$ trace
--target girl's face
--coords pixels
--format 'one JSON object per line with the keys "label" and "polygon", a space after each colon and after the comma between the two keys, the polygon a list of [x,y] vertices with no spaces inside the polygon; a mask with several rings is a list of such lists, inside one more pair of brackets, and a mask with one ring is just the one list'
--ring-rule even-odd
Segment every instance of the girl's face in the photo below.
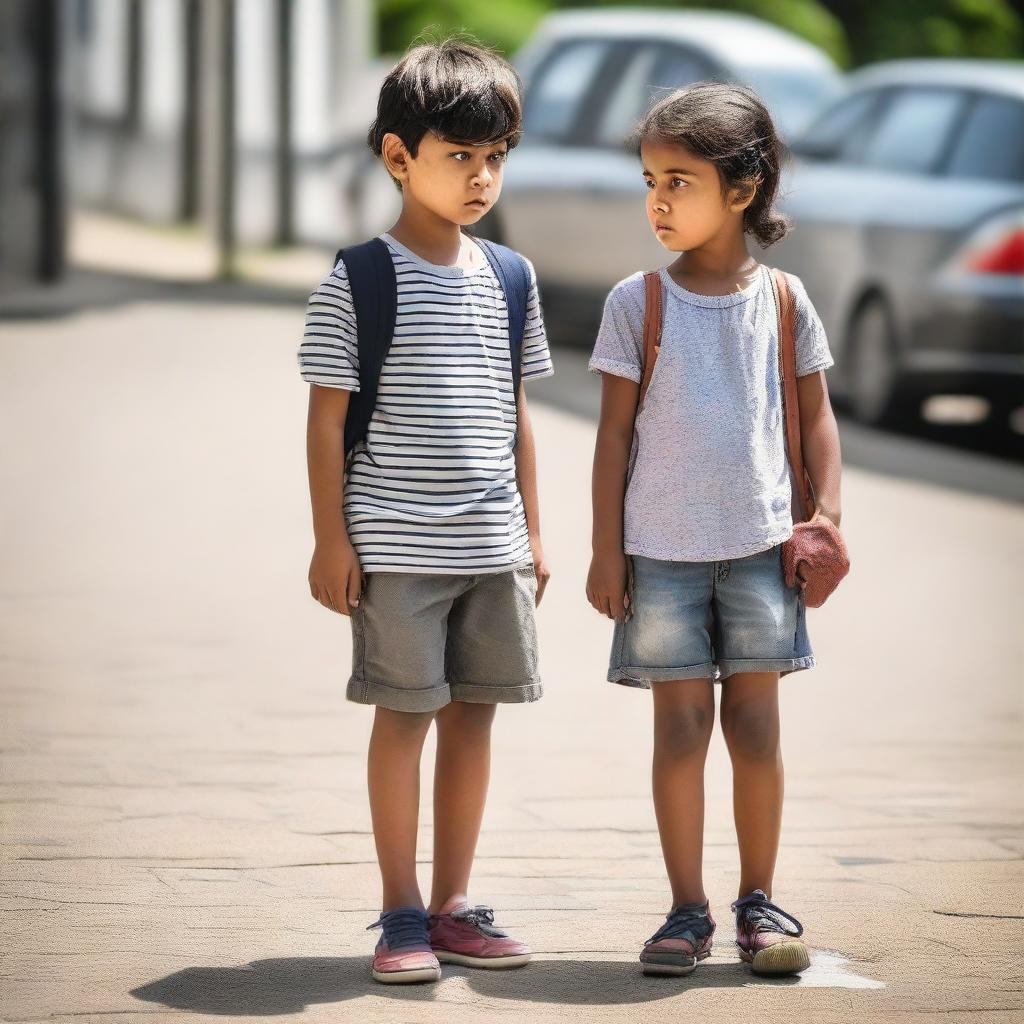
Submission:
{"label": "girl's face", "polygon": [[495,204],[501,191],[503,166],[508,154],[508,146],[505,141],[484,145],[471,145],[446,141],[428,131],[419,143],[416,157],[411,157],[398,136],[390,133],[384,136],[382,146],[384,159],[389,172],[400,181],[406,200],[412,199],[442,219],[461,226],[474,224]]}
{"label": "girl's face", "polygon": [[647,192],[646,211],[651,228],[662,245],[671,252],[679,252],[697,249],[726,230],[743,233],[743,212],[753,199],[754,189],[724,189],[716,164],[694,154],[682,145],[649,138],[641,143],[641,157]]}

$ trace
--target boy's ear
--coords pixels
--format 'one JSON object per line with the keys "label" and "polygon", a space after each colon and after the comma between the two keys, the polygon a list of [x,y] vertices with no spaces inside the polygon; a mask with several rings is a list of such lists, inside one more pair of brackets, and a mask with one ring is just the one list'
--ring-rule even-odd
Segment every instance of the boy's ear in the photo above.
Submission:
{"label": "boy's ear", "polygon": [[405,145],[396,133],[386,133],[381,142],[381,156],[387,171],[400,185],[407,180],[409,172],[408,165],[411,157]]}
{"label": "boy's ear", "polygon": [[752,179],[731,189],[729,195],[729,208],[731,212],[738,213],[743,212],[754,201],[759,183],[758,179]]}

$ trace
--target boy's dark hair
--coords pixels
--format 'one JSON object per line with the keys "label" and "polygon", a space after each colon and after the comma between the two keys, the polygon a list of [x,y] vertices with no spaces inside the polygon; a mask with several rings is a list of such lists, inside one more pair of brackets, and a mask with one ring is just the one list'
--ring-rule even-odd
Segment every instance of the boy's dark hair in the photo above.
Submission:
{"label": "boy's dark hair", "polygon": [[506,141],[510,150],[518,143],[522,129],[521,84],[516,71],[498,54],[465,38],[448,38],[438,42],[424,43],[413,47],[386,77],[380,91],[376,118],[368,130],[367,145],[377,157],[381,155],[383,137],[389,132],[398,135],[411,155],[416,156],[419,143],[428,131],[447,141],[475,145],[486,145]]}
{"label": "boy's dark hair", "polygon": [[763,246],[769,246],[783,238],[789,229],[788,221],[774,209],[784,151],[769,112],[757,94],[745,87],[715,82],[701,82],[676,91],[652,107],[631,136],[630,142],[637,154],[644,139],[652,139],[680,145],[717,166],[724,189],[756,183],[755,197],[744,213],[744,230],[754,235]]}

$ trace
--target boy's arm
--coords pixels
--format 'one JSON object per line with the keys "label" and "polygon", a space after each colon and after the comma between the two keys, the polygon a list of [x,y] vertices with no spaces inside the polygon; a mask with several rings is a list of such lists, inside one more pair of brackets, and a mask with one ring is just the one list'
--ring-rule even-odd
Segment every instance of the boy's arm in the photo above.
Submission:
{"label": "boy's arm", "polygon": [[841,518],[841,454],[839,432],[831,406],[824,372],[820,371],[797,378],[797,385],[803,459],[814,493],[815,501],[820,513],[839,526]]}
{"label": "boy's arm", "polygon": [[544,559],[540,530],[539,506],[536,475],[536,455],[534,437],[525,394],[525,388],[521,382],[517,399],[517,444],[515,453],[517,482],[524,508],[537,583],[536,604],[540,603],[550,575]]}
{"label": "boy's arm", "polygon": [[362,575],[358,558],[349,538],[343,512],[344,444],[344,429],[350,394],[349,390],[310,384],[307,426],[307,462],[315,545],[309,571],[310,590],[313,598],[331,610],[347,615],[358,605],[362,586]]}
{"label": "boy's arm", "polygon": [[639,395],[639,383],[604,371],[602,375],[602,400],[594,457],[592,484],[593,513],[592,560],[587,582],[587,596],[594,609],[616,620],[624,618],[628,606],[626,561],[623,537],[623,514],[627,472]]}

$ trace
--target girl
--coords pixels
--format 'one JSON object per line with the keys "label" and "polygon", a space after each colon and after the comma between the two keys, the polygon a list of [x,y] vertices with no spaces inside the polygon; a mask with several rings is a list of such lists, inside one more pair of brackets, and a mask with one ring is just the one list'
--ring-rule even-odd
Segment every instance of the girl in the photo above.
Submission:
{"label": "girl", "polygon": [[[647,219],[660,242],[678,257],[660,272],[663,313],[660,351],[644,402],[638,407],[643,370],[644,278],[639,272],[617,284],[608,297],[590,368],[604,376],[593,476],[593,556],[586,588],[591,605],[616,621],[608,681],[654,690],[653,799],[673,901],[665,924],[646,942],[640,957],[645,973],[687,974],[710,953],[715,925],[702,882],[703,770],[714,718],[713,681],[722,681],[721,721],[733,768],[734,810],[741,866],[738,900],[732,903],[741,958],[760,974],[795,973],[810,965],[799,922],[771,901],[782,809],[783,771],[779,741],[778,684],[780,675],[814,666],[801,591],[786,585],[779,551],[793,530],[790,471],[785,447],[775,300],[770,274],[748,251],[747,236],[767,247],[784,236],[788,225],[774,209],[782,148],[769,114],[754,92],[731,85],[704,82],[675,93],[653,107],[633,136],[647,189]],[[796,367],[804,459],[820,515],[840,521],[840,443],[823,371],[833,363],[822,326],[799,279],[789,276],[796,327]]]}

